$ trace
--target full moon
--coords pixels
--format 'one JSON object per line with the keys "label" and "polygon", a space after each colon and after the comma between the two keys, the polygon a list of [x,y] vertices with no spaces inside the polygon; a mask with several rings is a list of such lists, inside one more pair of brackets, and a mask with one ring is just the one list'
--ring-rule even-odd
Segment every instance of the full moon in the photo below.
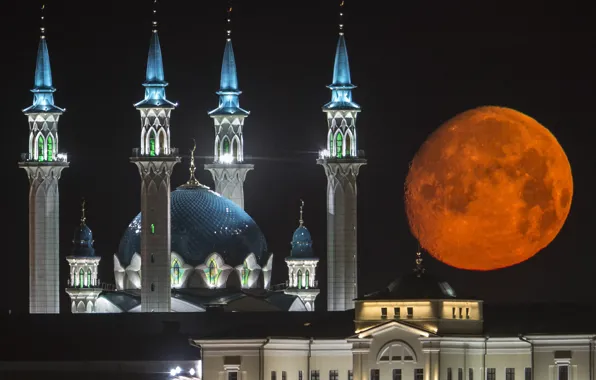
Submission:
{"label": "full moon", "polygon": [[486,106],[463,112],[445,123],[428,138],[414,157],[406,180],[405,201],[410,228],[424,249],[437,259],[451,266],[462,269],[484,271],[504,268],[526,261],[552,242],[562,227],[569,213],[573,194],[573,183],[570,164],[564,151],[552,133],[531,117],[509,108]]}

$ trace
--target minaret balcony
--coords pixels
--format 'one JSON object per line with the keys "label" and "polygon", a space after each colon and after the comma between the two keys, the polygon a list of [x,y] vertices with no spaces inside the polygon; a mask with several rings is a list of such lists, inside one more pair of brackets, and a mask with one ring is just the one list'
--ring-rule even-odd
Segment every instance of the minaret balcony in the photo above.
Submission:
{"label": "minaret balcony", "polygon": [[28,153],[22,153],[20,156],[20,162],[24,163],[33,164],[41,164],[41,165],[45,164],[49,165],[56,164],[68,164],[68,158],[66,153],[58,153],[54,159],[50,160],[42,159],[38,159],[34,158],[32,154]]}
{"label": "minaret balcony", "polygon": [[139,158],[156,159],[167,157],[177,157],[179,153],[179,149],[177,148],[172,148],[174,147],[170,148],[169,153],[166,154],[161,151],[153,154],[141,154],[141,149],[139,148],[133,148],[132,151],[132,157],[135,158]]}

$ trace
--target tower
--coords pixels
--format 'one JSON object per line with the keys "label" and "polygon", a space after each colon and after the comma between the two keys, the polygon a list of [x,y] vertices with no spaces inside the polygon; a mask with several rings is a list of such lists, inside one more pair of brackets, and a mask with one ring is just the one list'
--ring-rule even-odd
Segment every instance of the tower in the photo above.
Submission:
{"label": "tower", "polygon": [[41,35],[37,55],[33,93],[33,104],[22,111],[28,118],[29,130],[29,144],[28,152],[21,155],[19,166],[27,171],[30,184],[29,193],[29,313],[60,313],[59,299],[59,188],[58,183],[63,169],[69,166],[66,154],[59,154],[58,121],[65,110],[55,105],[53,95],[54,91],[44,23],[44,17],[42,12]]}
{"label": "tower", "polygon": [[141,178],[141,266],[142,270],[141,287],[141,312],[171,312],[171,287],[170,266],[171,244],[170,185],[170,178],[173,168],[180,160],[177,149],[170,147],[170,113],[177,105],[166,98],[165,89],[167,85],[165,81],[161,50],[157,27],[155,1],[153,12],[154,18],[146,71],[146,81],[142,84],[145,88],[145,98],[134,105],[141,115],[141,147],[133,150],[132,162],[137,165]]}
{"label": "tower", "polygon": [[327,87],[331,89],[331,101],[322,107],[327,117],[328,128],[326,149],[322,151],[317,163],[323,166],[327,177],[327,296],[327,307],[329,311],[339,311],[354,308],[354,300],[357,296],[357,177],[361,166],[366,164],[363,153],[357,149],[356,119],[361,109],[352,99],[352,91],[356,86],[352,84],[342,20],[344,2],[342,1],[340,8],[339,38],[336,49],[332,84]]}
{"label": "tower", "polygon": [[91,229],[86,225],[85,206],[85,202],[83,199],[81,213],[81,218],[79,226],[75,229],[73,239],[73,247],[71,255],[66,257],[70,267],[68,286],[66,290],[71,300],[71,309],[72,313],[93,313],[95,310],[95,303],[102,290],[99,286],[98,267],[101,257],[95,255],[95,251],[93,247],[94,240]]}
{"label": "tower", "polygon": [[219,95],[219,104],[217,108],[209,112],[209,116],[213,119],[215,132],[214,151],[214,163],[205,165],[206,170],[210,171],[214,179],[216,192],[233,201],[244,209],[244,181],[248,172],[254,168],[253,164],[244,163],[243,136],[244,120],[250,113],[239,107],[239,100],[240,90],[239,90],[236,66],[231,37],[231,15],[232,7],[228,7],[226,38],[221,73],[220,90],[215,94]]}
{"label": "tower", "polygon": [[308,311],[314,311],[315,307],[315,300],[320,292],[316,278],[316,269],[319,259],[315,257],[312,247],[312,242],[310,233],[304,224],[303,215],[304,202],[301,200],[299,227],[295,230],[291,244],[291,255],[285,259],[288,267],[289,275],[288,285],[284,292],[285,294],[294,295],[300,297],[305,304]]}

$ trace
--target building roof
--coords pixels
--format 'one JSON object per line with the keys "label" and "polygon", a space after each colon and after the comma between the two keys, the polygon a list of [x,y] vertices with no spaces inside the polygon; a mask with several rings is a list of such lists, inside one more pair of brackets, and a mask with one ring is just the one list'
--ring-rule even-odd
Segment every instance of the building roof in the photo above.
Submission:
{"label": "building roof", "polygon": [[446,281],[440,280],[429,274],[414,272],[399,277],[382,290],[369,294],[359,300],[381,300],[436,299],[452,299],[458,296],[452,287]]}

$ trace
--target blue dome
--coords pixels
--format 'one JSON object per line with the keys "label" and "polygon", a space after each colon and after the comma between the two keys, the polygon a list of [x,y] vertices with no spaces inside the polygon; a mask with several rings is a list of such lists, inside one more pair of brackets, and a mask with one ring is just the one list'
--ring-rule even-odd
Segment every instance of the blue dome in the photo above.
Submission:
{"label": "blue dome", "polygon": [[[251,217],[243,210],[233,202],[212,191],[205,187],[181,187],[171,193],[171,249],[177,253],[189,264],[194,266],[204,263],[210,253],[216,252],[222,256],[226,264],[233,266],[241,265],[250,253],[254,253],[258,261],[262,266],[266,255],[267,247],[265,239],[260,229]],[[132,221],[121,239],[117,256],[123,266],[128,266],[134,253],[140,253],[141,214],[139,213]]]}
{"label": "blue dome", "polygon": [[312,249],[312,241],[310,233],[304,225],[300,225],[294,232],[293,237],[291,244],[292,248],[291,251],[291,257],[298,258],[309,258],[314,257],[314,253]]}
{"label": "blue dome", "polygon": [[85,224],[81,222],[81,225],[75,229],[73,240],[73,246],[72,255],[80,257],[91,257],[95,256],[95,251],[93,247],[93,238],[91,229]]}

